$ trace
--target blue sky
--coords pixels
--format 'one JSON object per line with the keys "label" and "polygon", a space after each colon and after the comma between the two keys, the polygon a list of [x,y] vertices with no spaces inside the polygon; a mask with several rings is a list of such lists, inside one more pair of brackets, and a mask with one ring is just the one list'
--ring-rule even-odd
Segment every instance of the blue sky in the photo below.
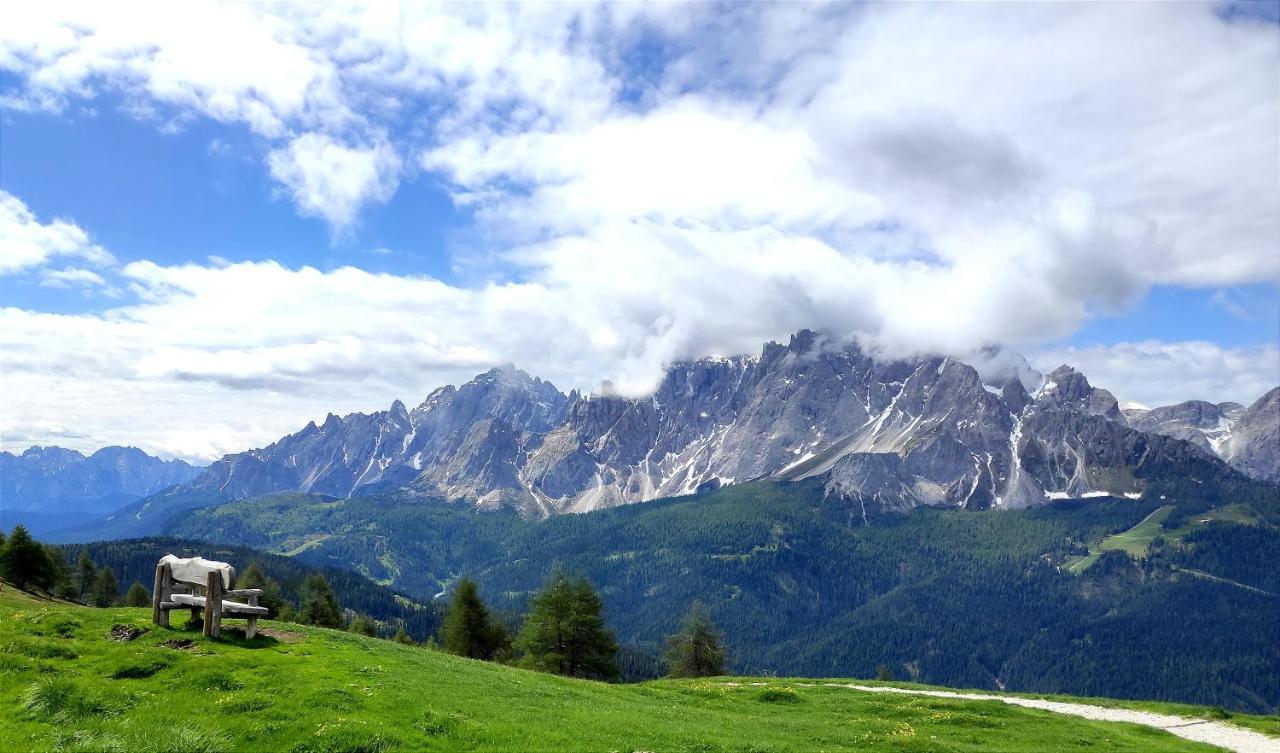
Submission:
{"label": "blue sky", "polygon": [[938,351],[960,356],[993,342],[1023,352],[1042,369],[1069,360],[1122,399],[1152,404],[1191,398],[1249,401],[1280,380],[1280,185],[1280,43],[1273,18],[1207,5],[1040,6],[556,5],[353,8],[140,5],[119,13],[55,5],[16,13],[0,34],[0,377],[4,449],[51,442],[88,449],[115,442],[200,460],[263,443],[326,413],[377,409],[509,360],[566,388],[591,388],[608,378],[629,394],[644,394],[671,359],[744,352],[807,325],[858,339],[888,357]]}

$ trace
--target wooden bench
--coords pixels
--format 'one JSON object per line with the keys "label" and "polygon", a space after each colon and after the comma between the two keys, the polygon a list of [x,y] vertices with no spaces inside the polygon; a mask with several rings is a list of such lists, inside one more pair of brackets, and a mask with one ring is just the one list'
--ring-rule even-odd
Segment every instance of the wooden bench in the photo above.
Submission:
{"label": "wooden bench", "polygon": [[[206,636],[219,637],[222,616],[244,617],[247,621],[245,634],[248,639],[256,635],[258,617],[267,615],[268,609],[257,604],[262,589],[231,589],[235,579],[235,569],[229,564],[196,557],[184,559],[168,554],[157,563],[153,591],[153,623],[168,627],[170,609],[190,609],[192,618],[199,619],[203,610],[203,632]],[[241,601],[230,600],[226,597],[245,600]]]}

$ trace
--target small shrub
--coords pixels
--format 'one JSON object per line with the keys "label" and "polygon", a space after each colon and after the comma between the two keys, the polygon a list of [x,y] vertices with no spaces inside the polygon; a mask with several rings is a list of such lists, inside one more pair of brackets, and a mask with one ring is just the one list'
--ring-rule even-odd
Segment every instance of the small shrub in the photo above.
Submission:
{"label": "small shrub", "polygon": [[112,679],[141,679],[150,677],[171,665],[171,661],[166,658],[153,658],[124,665],[116,669],[111,675]]}
{"label": "small shrub", "polygon": [[60,753],[130,753],[131,747],[122,739],[109,733],[78,730],[71,733],[62,734],[57,737],[56,750]]}
{"label": "small shrub", "polygon": [[272,700],[266,697],[255,695],[251,695],[239,698],[234,698],[224,703],[219,702],[220,707],[226,712],[231,713],[244,713],[258,711],[271,707],[273,703]]}
{"label": "small shrub", "polygon": [[338,727],[322,729],[315,739],[306,741],[293,748],[292,753],[380,753],[396,746],[399,742],[380,734],[349,728]]}
{"label": "small shrub", "polygon": [[243,683],[227,672],[219,670],[210,670],[192,676],[188,681],[192,687],[208,691],[231,691],[240,689],[244,687]]}
{"label": "small shrub", "polygon": [[25,713],[32,718],[51,722],[82,721],[85,717],[107,713],[108,707],[99,697],[72,681],[57,677],[47,677],[32,683],[22,695],[20,703]]}
{"label": "small shrub", "polygon": [[789,688],[772,688],[762,691],[756,698],[761,702],[779,704],[777,703],[792,704],[799,703],[803,701],[802,697],[795,691]]}
{"label": "small shrub", "polygon": [[450,716],[429,710],[424,712],[416,725],[417,729],[425,735],[431,737],[452,737],[458,729],[458,720]]}
{"label": "small shrub", "polygon": [[1231,714],[1220,706],[1213,706],[1208,709],[1205,715],[1207,718],[1212,719],[1222,720],[1231,718]]}
{"label": "small shrub", "polygon": [[0,674],[7,674],[25,671],[29,668],[30,664],[25,658],[11,654],[0,654]]}
{"label": "small shrub", "polygon": [[227,739],[222,733],[186,726],[179,726],[164,729],[162,741],[157,741],[155,749],[165,751],[169,753],[217,753],[225,749],[228,744]]}
{"label": "small shrub", "polygon": [[16,641],[0,648],[5,653],[24,655],[29,658],[52,659],[63,659],[72,660],[78,658],[78,653],[69,647],[46,642]]}
{"label": "small shrub", "polygon": [[72,619],[65,619],[55,623],[52,627],[54,632],[58,637],[65,638],[70,638],[74,637],[77,631],[82,625],[79,621]]}

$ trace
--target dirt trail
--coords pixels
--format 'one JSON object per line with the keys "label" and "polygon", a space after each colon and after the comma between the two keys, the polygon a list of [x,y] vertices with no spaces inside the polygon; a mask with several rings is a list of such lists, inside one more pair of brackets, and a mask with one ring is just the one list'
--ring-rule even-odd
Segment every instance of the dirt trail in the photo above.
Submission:
{"label": "dirt trail", "polygon": [[826,685],[830,687],[846,687],[863,692],[890,693],[961,699],[991,700],[1013,705],[1072,715],[1099,721],[1132,723],[1157,728],[1186,739],[1210,744],[1238,753],[1280,753],[1280,740],[1258,732],[1215,721],[1126,709],[1101,707],[1085,704],[974,693],[905,689],[901,688],[849,684],[845,685]]}

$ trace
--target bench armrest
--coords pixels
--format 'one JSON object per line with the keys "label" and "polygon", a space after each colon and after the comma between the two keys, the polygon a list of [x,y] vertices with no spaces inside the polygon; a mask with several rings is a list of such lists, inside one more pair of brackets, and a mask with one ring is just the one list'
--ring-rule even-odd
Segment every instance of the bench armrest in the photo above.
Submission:
{"label": "bench armrest", "polygon": [[224,592],[227,597],[246,597],[249,604],[253,606],[258,606],[259,596],[264,593],[264,589],[237,589]]}

